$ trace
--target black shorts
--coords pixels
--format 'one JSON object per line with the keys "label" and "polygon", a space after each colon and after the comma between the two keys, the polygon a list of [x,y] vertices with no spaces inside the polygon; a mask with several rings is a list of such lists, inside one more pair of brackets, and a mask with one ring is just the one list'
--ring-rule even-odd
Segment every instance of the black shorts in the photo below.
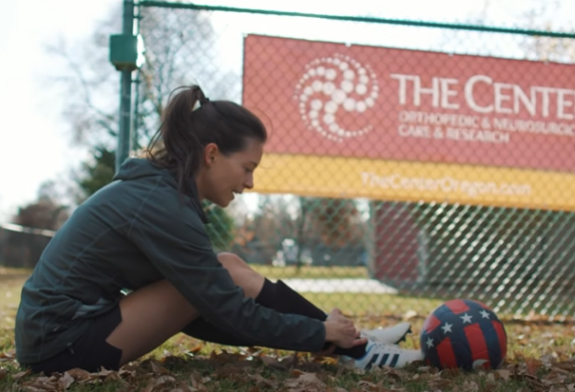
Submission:
{"label": "black shorts", "polygon": [[39,373],[44,372],[47,376],[54,372],[63,372],[75,368],[80,368],[92,372],[100,371],[101,367],[110,370],[118,370],[121,358],[122,350],[115,347],[106,342],[107,338],[116,327],[121,323],[122,319],[119,306],[115,306],[112,310],[104,314],[94,318],[89,328],[76,342],[62,352],[51,358],[41,362],[32,364],[23,364],[23,366],[29,368],[35,373]]}

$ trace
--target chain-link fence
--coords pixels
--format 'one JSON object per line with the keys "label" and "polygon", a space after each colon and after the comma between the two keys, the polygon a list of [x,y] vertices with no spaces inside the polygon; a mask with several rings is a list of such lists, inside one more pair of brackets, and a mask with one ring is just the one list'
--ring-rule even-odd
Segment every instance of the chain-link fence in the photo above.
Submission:
{"label": "chain-link fence", "polygon": [[12,224],[0,224],[0,267],[25,268],[29,269],[34,267],[38,261],[41,254],[52,238],[55,232],[50,230],[25,227],[20,225]]}
{"label": "chain-link fence", "polygon": [[256,174],[256,192],[239,198],[226,212],[211,207],[213,224],[211,235],[217,248],[235,251],[252,264],[267,265],[270,275],[288,276],[280,271],[299,268],[300,274],[285,280],[304,293],[322,293],[347,312],[376,312],[397,309],[411,296],[410,309],[426,312],[431,305],[421,299],[475,298],[506,314],[534,312],[556,316],[572,316],[575,281],[575,155],[575,34],[570,34],[364,18],[322,17],[194,6],[190,4],[142,1],[137,8],[138,25],[146,47],[146,64],[137,72],[133,139],[136,147],[145,143],[158,126],[158,118],[173,88],[198,82],[211,99],[227,99],[243,103],[266,121],[270,134],[264,158]]}

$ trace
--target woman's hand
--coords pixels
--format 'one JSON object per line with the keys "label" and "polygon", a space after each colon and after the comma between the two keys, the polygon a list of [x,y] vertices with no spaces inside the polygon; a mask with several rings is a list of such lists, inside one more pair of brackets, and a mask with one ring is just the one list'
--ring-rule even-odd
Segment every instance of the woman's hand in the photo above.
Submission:
{"label": "woman's hand", "polygon": [[[336,346],[343,348],[349,348],[368,343],[366,338],[360,338],[360,331],[356,329],[352,320],[344,316],[339,309],[335,308],[330,313],[324,323],[326,331],[326,341],[333,343]],[[335,347],[322,351],[325,355],[329,355]]]}

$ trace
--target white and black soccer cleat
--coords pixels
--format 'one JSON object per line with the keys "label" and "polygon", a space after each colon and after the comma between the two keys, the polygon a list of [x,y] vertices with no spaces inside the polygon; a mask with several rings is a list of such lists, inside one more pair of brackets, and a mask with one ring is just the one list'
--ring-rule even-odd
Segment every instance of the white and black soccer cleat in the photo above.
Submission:
{"label": "white and black soccer cleat", "polygon": [[396,368],[401,368],[415,361],[424,361],[424,356],[422,351],[413,349],[409,350],[399,348],[397,345],[380,343],[372,340],[369,340],[366,346],[366,354],[361,358],[353,360],[353,363],[356,368],[367,370],[374,368],[386,366]]}
{"label": "white and black soccer cleat", "polygon": [[368,330],[362,330],[361,335],[369,339],[380,343],[389,344],[398,344],[402,341],[406,340],[406,335],[411,332],[411,324],[408,322],[402,322],[390,327],[384,328],[380,328]]}

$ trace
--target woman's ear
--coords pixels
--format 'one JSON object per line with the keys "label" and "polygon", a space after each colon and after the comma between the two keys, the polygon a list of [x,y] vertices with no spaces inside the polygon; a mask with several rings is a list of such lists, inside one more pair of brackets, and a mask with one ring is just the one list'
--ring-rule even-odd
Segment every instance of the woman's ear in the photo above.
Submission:
{"label": "woman's ear", "polygon": [[214,143],[210,143],[205,146],[204,151],[204,164],[209,167],[209,166],[215,162],[219,154],[219,150],[218,146]]}

